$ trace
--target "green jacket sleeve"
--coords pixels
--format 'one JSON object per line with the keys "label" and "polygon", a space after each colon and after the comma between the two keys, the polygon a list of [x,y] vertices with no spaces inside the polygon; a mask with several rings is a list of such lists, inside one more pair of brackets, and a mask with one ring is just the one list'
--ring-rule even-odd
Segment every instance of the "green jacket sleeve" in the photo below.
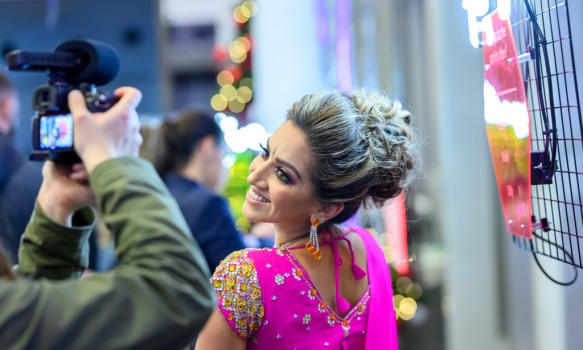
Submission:
{"label": "green jacket sleeve", "polygon": [[[57,281],[21,279],[14,281],[0,280],[0,343],[3,349],[183,349],[194,339],[205,323],[215,304],[215,297],[208,280],[209,272],[198,246],[192,241],[186,224],[177,205],[150,164],[142,160],[131,158],[123,158],[106,162],[95,169],[90,181],[106,224],[113,233],[120,265],[111,271],[81,280],[66,279]],[[20,274],[37,278],[46,277],[57,279],[76,276],[83,269],[84,257],[78,250],[86,242],[87,228],[67,229],[56,226],[37,210],[24,235],[20,256],[23,260],[17,270]]]}

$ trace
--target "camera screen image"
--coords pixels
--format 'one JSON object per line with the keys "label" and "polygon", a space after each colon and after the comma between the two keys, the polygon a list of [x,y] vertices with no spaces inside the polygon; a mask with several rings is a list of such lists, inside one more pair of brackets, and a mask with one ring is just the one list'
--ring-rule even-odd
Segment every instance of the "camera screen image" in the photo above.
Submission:
{"label": "camera screen image", "polygon": [[44,116],[40,118],[40,149],[65,149],[73,146],[73,119],[71,114],[64,115]]}

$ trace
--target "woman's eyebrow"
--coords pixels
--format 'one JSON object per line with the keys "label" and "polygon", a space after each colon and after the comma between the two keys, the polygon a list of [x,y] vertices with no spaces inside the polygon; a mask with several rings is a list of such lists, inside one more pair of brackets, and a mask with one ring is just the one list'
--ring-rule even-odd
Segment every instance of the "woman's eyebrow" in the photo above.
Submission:
{"label": "woman's eyebrow", "polygon": [[275,159],[276,161],[277,162],[291,169],[296,175],[299,179],[301,181],[302,179],[298,171],[294,166],[287,162],[281,159],[276,157]]}

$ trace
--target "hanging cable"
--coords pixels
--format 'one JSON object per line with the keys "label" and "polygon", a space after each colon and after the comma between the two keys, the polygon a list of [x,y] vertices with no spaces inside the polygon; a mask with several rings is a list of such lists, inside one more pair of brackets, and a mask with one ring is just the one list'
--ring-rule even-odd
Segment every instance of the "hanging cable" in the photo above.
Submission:
{"label": "hanging cable", "polygon": [[[567,286],[571,285],[575,283],[578,277],[578,271],[577,267],[573,266],[575,273],[573,279],[567,282],[562,282],[557,280],[550,276],[540,263],[537,256],[537,251],[534,247],[532,238],[530,241],[531,250],[535,261],[539,268],[547,278],[558,285]],[[533,231],[533,236],[563,251],[565,256],[567,256],[572,264],[574,263],[573,257],[561,246],[539,235]]]}

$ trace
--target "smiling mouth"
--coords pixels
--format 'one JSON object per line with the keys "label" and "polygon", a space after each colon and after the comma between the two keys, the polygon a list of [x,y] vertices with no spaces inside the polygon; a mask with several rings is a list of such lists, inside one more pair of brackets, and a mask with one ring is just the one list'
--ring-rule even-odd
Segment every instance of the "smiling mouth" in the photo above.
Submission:
{"label": "smiling mouth", "polygon": [[252,187],[249,191],[249,195],[254,199],[260,202],[271,203],[271,201],[264,197],[260,195],[253,191]]}

